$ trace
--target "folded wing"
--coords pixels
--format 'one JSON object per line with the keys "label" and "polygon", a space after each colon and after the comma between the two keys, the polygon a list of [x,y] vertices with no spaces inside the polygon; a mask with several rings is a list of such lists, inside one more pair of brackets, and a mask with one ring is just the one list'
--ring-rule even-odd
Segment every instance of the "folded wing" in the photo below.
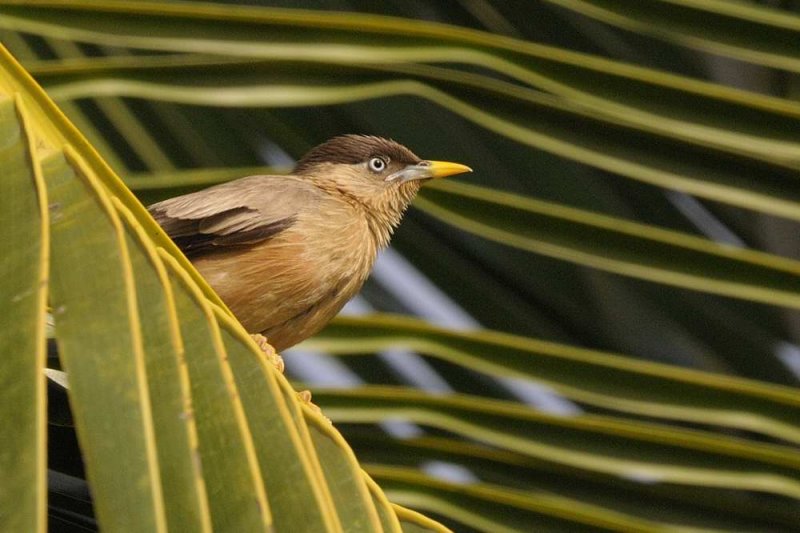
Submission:
{"label": "folded wing", "polygon": [[196,256],[224,248],[254,244],[268,239],[291,227],[297,220],[298,213],[303,209],[312,208],[318,197],[316,188],[294,176],[251,176],[153,204],[148,208],[153,217],[187,256]]}

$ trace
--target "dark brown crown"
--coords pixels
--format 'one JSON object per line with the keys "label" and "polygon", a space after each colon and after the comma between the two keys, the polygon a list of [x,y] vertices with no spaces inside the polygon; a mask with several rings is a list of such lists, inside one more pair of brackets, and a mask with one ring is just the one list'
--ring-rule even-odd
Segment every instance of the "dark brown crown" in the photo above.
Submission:
{"label": "dark brown crown", "polygon": [[357,164],[368,160],[373,157],[379,156],[404,165],[419,163],[421,159],[404,146],[392,140],[374,136],[349,134],[335,137],[309,151],[297,164],[293,173],[302,174],[314,166],[322,163],[345,164]]}

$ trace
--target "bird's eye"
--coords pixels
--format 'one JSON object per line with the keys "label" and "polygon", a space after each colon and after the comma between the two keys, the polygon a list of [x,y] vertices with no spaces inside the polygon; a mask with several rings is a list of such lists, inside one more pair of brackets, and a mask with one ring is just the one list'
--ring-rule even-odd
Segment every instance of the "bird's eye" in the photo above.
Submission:
{"label": "bird's eye", "polygon": [[368,165],[371,171],[379,173],[386,169],[386,162],[382,158],[378,157],[374,157],[369,160]]}

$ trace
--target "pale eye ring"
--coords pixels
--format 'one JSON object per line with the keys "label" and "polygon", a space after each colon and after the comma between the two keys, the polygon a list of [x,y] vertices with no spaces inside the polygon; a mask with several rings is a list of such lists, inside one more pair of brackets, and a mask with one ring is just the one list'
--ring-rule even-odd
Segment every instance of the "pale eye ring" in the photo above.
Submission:
{"label": "pale eye ring", "polygon": [[387,165],[385,160],[379,157],[374,157],[369,160],[368,165],[369,169],[374,172],[379,173],[385,170]]}

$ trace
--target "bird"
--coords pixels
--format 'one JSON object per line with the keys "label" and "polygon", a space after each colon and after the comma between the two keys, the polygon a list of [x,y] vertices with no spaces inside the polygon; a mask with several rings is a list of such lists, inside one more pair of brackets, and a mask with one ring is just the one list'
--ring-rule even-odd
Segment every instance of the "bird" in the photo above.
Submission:
{"label": "bird", "polygon": [[280,352],[319,332],[360,289],[369,275],[379,251],[388,245],[393,233],[424,181],[472,171],[467,165],[443,161],[424,160],[395,140],[369,135],[339,135],[308,151],[289,174],[248,176],[150,205],[148,210],[247,330]]}

